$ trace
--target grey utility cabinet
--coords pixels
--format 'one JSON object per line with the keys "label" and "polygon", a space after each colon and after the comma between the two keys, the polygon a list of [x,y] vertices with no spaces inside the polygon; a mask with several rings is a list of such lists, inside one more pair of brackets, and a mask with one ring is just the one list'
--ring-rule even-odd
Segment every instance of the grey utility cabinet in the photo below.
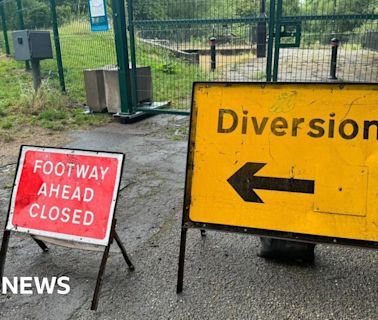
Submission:
{"label": "grey utility cabinet", "polygon": [[53,59],[53,54],[50,33],[49,31],[38,31],[22,30],[12,32],[12,36],[15,53],[14,58],[19,61],[36,60]]}

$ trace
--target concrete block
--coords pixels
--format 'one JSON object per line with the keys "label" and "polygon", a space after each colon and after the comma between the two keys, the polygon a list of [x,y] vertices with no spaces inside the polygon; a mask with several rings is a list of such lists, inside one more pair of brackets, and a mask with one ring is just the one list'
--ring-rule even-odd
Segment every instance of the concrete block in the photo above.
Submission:
{"label": "concrete block", "polygon": [[[103,69],[104,81],[105,93],[106,105],[109,113],[117,113],[121,111],[120,92],[119,88],[118,75],[118,70],[114,68],[114,69]],[[152,84],[151,67],[137,67],[137,81],[138,101],[139,103],[146,102],[153,102],[153,91]]]}
{"label": "concrete block", "polygon": [[84,78],[86,94],[87,104],[91,109],[92,111],[97,112],[101,112],[105,110],[107,106],[105,96],[104,78],[104,74],[102,69],[93,69],[91,70],[84,70]]}

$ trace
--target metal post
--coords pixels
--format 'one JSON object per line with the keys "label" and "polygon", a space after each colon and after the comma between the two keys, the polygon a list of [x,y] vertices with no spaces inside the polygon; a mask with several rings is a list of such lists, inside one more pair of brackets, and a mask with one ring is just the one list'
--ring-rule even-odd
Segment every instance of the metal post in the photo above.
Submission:
{"label": "metal post", "polygon": [[[25,30],[25,27],[23,15],[23,11],[22,0],[17,0],[17,8],[18,14],[19,26],[20,30]],[[25,68],[26,70],[30,70],[30,65],[29,61],[25,61]]]}
{"label": "metal post", "polygon": [[4,229],[1,248],[0,253],[0,284],[2,283],[2,279],[4,275],[4,272],[6,257],[9,244],[10,235],[10,231]]}
{"label": "metal post", "polygon": [[92,300],[91,306],[91,310],[97,310],[99,298],[100,289],[105,271],[106,265],[108,258],[110,250],[110,248],[113,242],[115,230],[116,221],[117,220],[113,219],[111,229],[108,245],[105,248],[101,262],[100,267],[97,278],[94,293]]}
{"label": "metal post", "polygon": [[277,82],[278,80],[279,57],[280,46],[280,42],[281,38],[280,39],[281,29],[281,21],[283,4],[282,0],[278,0],[277,5],[277,9],[275,17],[275,35],[274,54],[273,75],[273,82]]}
{"label": "metal post", "polygon": [[32,74],[34,90],[37,92],[40,87],[41,83],[41,79],[40,64],[40,60],[36,59],[32,59],[31,62],[32,70]]}
{"label": "metal post", "polygon": [[9,56],[10,56],[10,50],[8,36],[7,26],[6,21],[6,17],[4,5],[4,1],[2,0],[0,0],[0,13],[2,21],[2,26],[4,38],[6,55]]}
{"label": "metal post", "polygon": [[209,41],[210,45],[211,65],[211,71],[213,71],[214,72],[216,68],[216,39],[213,35],[213,37],[211,37]]}
{"label": "metal post", "polygon": [[338,48],[339,44],[339,40],[335,38],[334,37],[331,41],[332,50],[331,57],[330,74],[329,79],[333,80],[337,80],[338,78],[336,77],[337,61]]}
{"label": "metal post", "polygon": [[113,18],[113,22],[114,28],[116,49],[117,55],[117,59],[119,78],[119,82],[121,105],[121,113],[130,115],[134,113],[132,102],[129,68],[129,61],[127,41],[127,36],[124,0],[112,0]]}
{"label": "metal post", "polygon": [[[106,265],[110,250],[111,242],[109,242],[109,243],[105,248],[101,262],[99,271],[97,279],[94,293],[91,305],[91,310],[97,310],[99,297],[100,289],[102,281],[105,271]],[[112,237],[110,241],[113,241]],[[110,236],[113,237],[113,236],[114,235]],[[113,229],[112,232],[113,234]]]}
{"label": "metal post", "polygon": [[271,0],[270,2],[269,17],[269,30],[268,47],[268,51],[266,67],[266,78],[267,82],[271,82],[272,78],[272,69],[273,51],[274,31],[274,27],[275,7],[275,0]]}
{"label": "metal post", "polygon": [[60,42],[57,18],[56,8],[56,4],[55,0],[50,0],[51,12],[53,30],[55,47],[56,51],[56,58],[61,90],[62,92],[66,92],[65,82],[64,75],[62,59]]}
{"label": "metal post", "polygon": [[128,24],[129,22],[128,28],[130,39],[130,45],[131,65],[132,69],[131,70],[131,83],[132,87],[131,88],[132,104],[134,111],[138,104],[138,93],[137,78],[137,74],[136,51],[135,38],[133,9],[133,0],[128,0]]}
{"label": "metal post", "polygon": [[43,241],[32,236],[32,238],[42,250],[44,253],[48,253],[49,252],[49,248],[47,246]]}
{"label": "metal post", "polygon": [[[258,58],[261,57],[266,57],[266,37],[267,31],[266,22],[265,20],[263,21],[259,21],[257,25],[257,47],[256,54]],[[262,19],[266,19],[265,7],[265,1],[267,0],[260,0],[260,13],[259,18]]]}
{"label": "metal post", "polygon": [[185,256],[186,246],[187,229],[183,225],[181,230],[180,249],[179,257],[178,274],[176,293],[181,293],[183,290],[184,269]]}
{"label": "metal post", "polygon": [[118,235],[116,231],[114,231],[114,238],[116,241],[116,242],[120,249],[125,261],[127,264],[131,272],[135,270],[135,268],[127,254],[126,250]]}

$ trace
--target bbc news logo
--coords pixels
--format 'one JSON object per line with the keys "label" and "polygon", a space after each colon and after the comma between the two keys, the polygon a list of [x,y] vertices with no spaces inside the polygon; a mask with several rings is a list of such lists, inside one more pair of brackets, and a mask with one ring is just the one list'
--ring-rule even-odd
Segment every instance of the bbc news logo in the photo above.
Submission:
{"label": "bbc news logo", "polygon": [[10,294],[31,295],[36,294],[41,295],[46,293],[48,294],[52,294],[56,291],[59,295],[66,295],[70,292],[69,277],[65,276],[60,277],[54,277],[50,278],[44,277],[13,277],[13,280],[3,276],[1,283],[1,294]]}

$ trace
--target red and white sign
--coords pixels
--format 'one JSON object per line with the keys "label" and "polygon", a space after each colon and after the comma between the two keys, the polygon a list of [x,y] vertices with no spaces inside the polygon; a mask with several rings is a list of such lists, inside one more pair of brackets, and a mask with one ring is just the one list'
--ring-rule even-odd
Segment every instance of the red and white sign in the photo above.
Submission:
{"label": "red and white sign", "polygon": [[25,232],[36,235],[101,245],[107,245],[108,243],[119,187],[124,155],[119,153],[112,153],[63,149],[23,146],[21,150],[20,158],[13,191],[7,229],[14,231]]}

